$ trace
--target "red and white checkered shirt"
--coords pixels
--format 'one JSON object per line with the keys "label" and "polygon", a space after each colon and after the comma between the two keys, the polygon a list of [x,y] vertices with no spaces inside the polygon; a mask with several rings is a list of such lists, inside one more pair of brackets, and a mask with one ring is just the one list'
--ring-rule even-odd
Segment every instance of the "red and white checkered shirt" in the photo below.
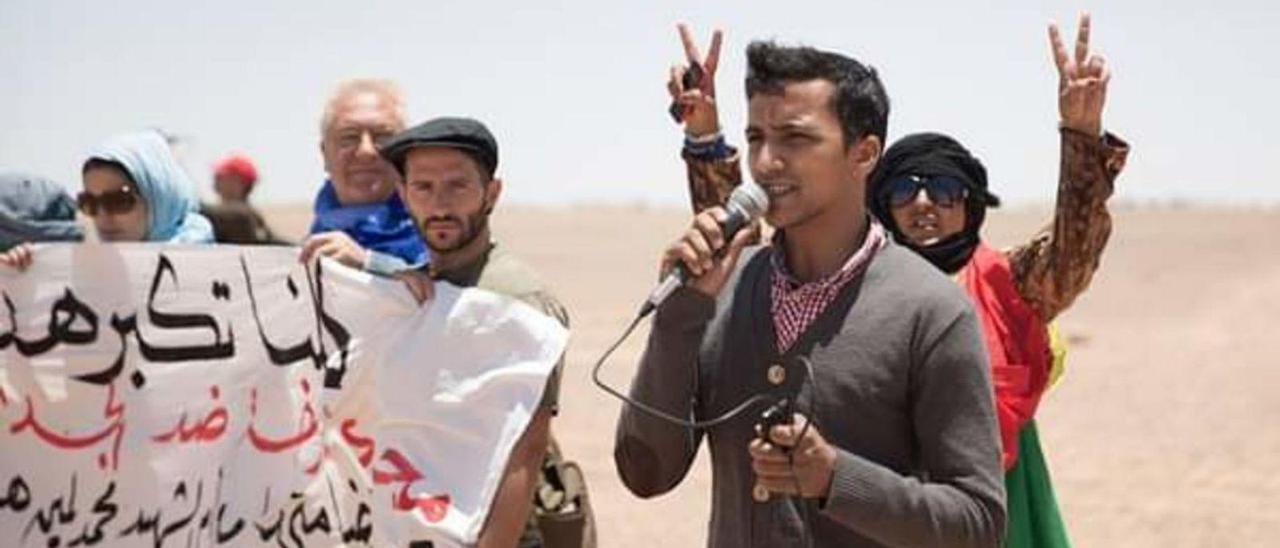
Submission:
{"label": "red and white checkered shirt", "polygon": [[771,290],[771,308],[778,352],[786,352],[809,326],[835,299],[842,289],[862,271],[877,251],[881,249],[887,241],[886,233],[880,224],[872,220],[863,244],[838,271],[825,278],[807,283],[801,283],[787,270],[780,232],[774,242],[772,260],[773,272]]}

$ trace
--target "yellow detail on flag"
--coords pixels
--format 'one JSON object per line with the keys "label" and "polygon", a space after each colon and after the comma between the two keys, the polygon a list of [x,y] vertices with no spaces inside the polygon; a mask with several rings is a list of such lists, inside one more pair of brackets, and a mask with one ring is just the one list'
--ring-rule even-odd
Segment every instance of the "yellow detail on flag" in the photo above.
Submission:
{"label": "yellow detail on flag", "polygon": [[1051,367],[1048,385],[1051,389],[1059,380],[1065,371],[1065,362],[1067,351],[1067,346],[1066,339],[1061,336],[1056,326],[1056,322],[1051,322],[1047,327],[1051,357]]}

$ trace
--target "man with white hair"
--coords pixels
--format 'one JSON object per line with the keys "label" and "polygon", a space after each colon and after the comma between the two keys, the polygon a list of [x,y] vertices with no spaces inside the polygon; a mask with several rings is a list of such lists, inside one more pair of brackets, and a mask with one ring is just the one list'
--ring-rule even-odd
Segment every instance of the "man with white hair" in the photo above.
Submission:
{"label": "man with white hair", "polygon": [[417,232],[413,222],[396,192],[400,177],[396,169],[380,156],[377,149],[379,143],[405,128],[404,100],[399,88],[390,80],[370,79],[354,79],[341,82],[326,104],[320,125],[321,137],[320,147],[328,177],[318,193],[314,207],[315,216],[301,254],[304,263],[317,255],[329,257],[351,267],[387,275],[422,266],[427,262],[427,251]]}

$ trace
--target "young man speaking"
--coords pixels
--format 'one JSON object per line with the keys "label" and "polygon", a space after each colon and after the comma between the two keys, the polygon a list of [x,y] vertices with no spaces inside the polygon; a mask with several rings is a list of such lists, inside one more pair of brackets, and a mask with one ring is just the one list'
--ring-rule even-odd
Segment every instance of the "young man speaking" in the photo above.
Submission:
{"label": "young man speaking", "polygon": [[614,459],[625,484],[639,496],[654,496],[674,488],[687,473],[703,437],[708,439],[713,470],[713,502],[709,539],[710,547],[801,546],[805,539],[820,547],[897,546],[995,546],[1002,535],[1005,517],[999,446],[986,357],[975,315],[960,289],[912,252],[893,243],[867,213],[864,186],[879,157],[886,132],[889,99],[873,69],[836,53],[757,42],[748,46],[748,163],[753,176],[771,198],[766,220],[778,230],[769,246],[743,251],[752,234],[744,229],[728,242],[718,225],[724,209],[705,210],[663,256],[664,271],[681,262],[693,278],[660,307],[630,394],[673,415],[706,421],[761,393],[797,411],[792,424],[757,430],[763,405],[707,430],[691,430],[625,407],[618,426]]}

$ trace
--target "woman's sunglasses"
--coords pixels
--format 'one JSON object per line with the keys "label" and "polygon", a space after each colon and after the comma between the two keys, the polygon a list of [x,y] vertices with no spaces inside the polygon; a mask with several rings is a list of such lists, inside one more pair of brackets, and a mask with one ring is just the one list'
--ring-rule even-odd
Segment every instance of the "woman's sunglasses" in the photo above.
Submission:
{"label": "woman's sunglasses", "polygon": [[929,200],[939,207],[947,208],[952,207],[964,200],[967,194],[965,184],[958,179],[947,176],[937,176],[929,177],[914,175],[908,175],[890,182],[889,201],[892,207],[899,207],[904,206],[914,201],[920,190],[924,189]]}
{"label": "woman's sunglasses", "polygon": [[137,206],[139,195],[129,186],[125,186],[120,189],[95,195],[88,192],[81,192],[77,197],[77,207],[86,215],[92,217],[98,215],[99,209],[108,214],[117,215],[127,213]]}

